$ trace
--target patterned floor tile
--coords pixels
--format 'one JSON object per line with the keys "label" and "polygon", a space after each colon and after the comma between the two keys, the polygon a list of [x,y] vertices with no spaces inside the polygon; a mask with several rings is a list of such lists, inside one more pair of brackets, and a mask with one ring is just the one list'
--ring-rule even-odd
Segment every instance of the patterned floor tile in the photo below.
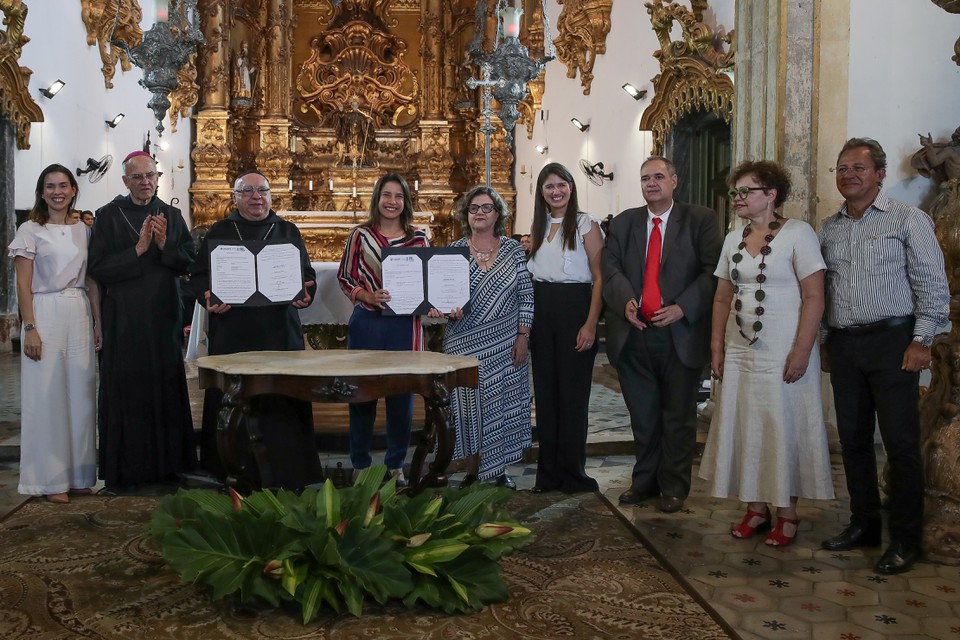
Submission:
{"label": "patterned floor tile", "polygon": [[953,616],[946,616],[944,617],[929,617],[921,619],[921,628],[923,632],[930,637],[945,640],[956,640],[960,639],[960,618]]}
{"label": "patterned floor tile", "polygon": [[807,622],[799,619],[781,610],[775,612],[753,613],[744,615],[742,622],[742,628],[751,632],[762,638],[774,638],[778,640],[806,639],[811,637],[811,625]]}
{"label": "patterned floor tile", "polygon": [[879,604],[879,596],[877,592],[871,589],[842,581],[835,582],[824,582],[814,584],[813,593],[818,597],[847,607],[864,606],[874,606]]}
{"label": "patterned floor tile", "polygon": [[919,617],[902,613],[883,607],[855,607],[848,612],[848,619],[852,622],[872,631],[883,634],[888,637],[915,636],[921,632]]}
{"label": "patterned floor tile", "polygon": [[827,622],[840,622],[846,620],[847,608],[840,605],[808,594],[808,595],[785,597],[780,602],[777,610],[790,614],[798,619],[806,621],[815,626]]}
{"label": "patterned floor tile", "polygon": [[885,606],[894,611],[899,611],[911,616],[921,617],[936,616],[951,616],[951,608],[949,603],[929,597],[910,591],[894,591],[879,593],[881,605]]}

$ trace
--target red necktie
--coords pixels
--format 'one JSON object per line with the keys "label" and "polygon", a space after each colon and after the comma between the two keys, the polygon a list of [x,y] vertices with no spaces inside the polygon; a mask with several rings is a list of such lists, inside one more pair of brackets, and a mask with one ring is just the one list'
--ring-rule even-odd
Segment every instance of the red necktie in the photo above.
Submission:
{"label": "red necktie", "polygon": [[660,226],[661,219],[654,216],[653,221],[654,226],[649,241],[647,250],[644,280],[640,309],[640,318],[648,320],[652,318],[654,313],[661,308],[661,294],[659,280],[662,240]]}

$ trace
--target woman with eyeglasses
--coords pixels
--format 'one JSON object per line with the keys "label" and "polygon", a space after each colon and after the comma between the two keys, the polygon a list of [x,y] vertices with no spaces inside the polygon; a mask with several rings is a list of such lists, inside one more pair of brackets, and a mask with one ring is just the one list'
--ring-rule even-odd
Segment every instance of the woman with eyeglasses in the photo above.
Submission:
{"label": "woman with eyeglasses", "polygon": [[[388,173],[379,179],[373,189],[367,221],[353,230],[348,237],[338,273],[341,288],[355,305],[348,327],[348,348],[367,350],[423,350],[423,335],[419,316],[382,314],[385,306],[391,299],[390,292],[383,288],[382,271],[383,249],[389,247],[424,247],[429,245],[426,233],[413,227],[413,203],[407,181],[397,173]],[[409,445],[413,402],[412,394],[396,394],[386,397],[386,421],[387,449],[384,462],[399,487],[407,484],[403,472],[403,466]],[[378,401],[349,404],[350,436],[350,456],[355,476],[373,462],[370,454]]]}
{"label": "woman with eyeglasses", "polygon": [[431,310],[431,317],[449,317],[443,343],[444,353],[475,357],[480,361],[478,389],[458,388],[451,395],[451,419],[457,433],[454,459],[467,459],[467,473],[461,487],[477,481],[493,480],[501,486],[516,490],[516,484],[507,471],[509,465],[519,462],[531,442],[530,398],[528,376],[528,352],[533,313],[533,292],[524,252],[519,242],[504,235],[509,213],[506,203],[495,189],[478,185],[466,193],[456,204],[454,213],[465,236],[449,246],[469,248],[470,254],[470,301],[467,309]]}
{"label": "woman with eyeglasses", "polygon": [[69,169],[54,163],[44,169],[37,181],[35,203],[26,222],[21,225],[8,249],[15,265],[17,289],[21,318],[21,454],[18,492],[27,495],[44,495],[48,501],[60,504],[69,502],[69,495],[87,495],[96,483],[95,352],[101,345],[98,285],[86,274],[89,228],[68,216],[78,194],[78,183]]}
{"label": "woman with eyeglasses", "polygon": [[598,490],[598,484],[585,472],[588,410],[594,364],[598,349],[597,328],[602,308],[602,284],[601,261],[603,237],[596,219],[579,210],[576,184],[568,169],[557,162],[544,166],[538,177],[532,231],[532,245],[528,265],[534,284],[536,314],[532,332],[532,356],[539,454],[534,492],[558,490],[569,493]]}
{"label": "woman with eyeglasses", "polygon": [[[730,196],[738,217],[747,224],[728,233],[715,274],[719,279],[713,306],[711,347],[713,376],[722,381],[699,475],[710,482],[713,497],[736,497],[749,504],[741,522],[730,531],[735,538],[751,538],[759,531],[773,528],[764,541],[769,546],[792,544],[798,531],[797,498],[826,499],[834,498],[827,440],[822,410],[820,369],[817,335],[824,308],[824,265],[815,231],[804,221],[784,218],[778,211],[789,195],[791,183],[786,171],[775,162],[746,162],[735,168],[728,179]],[[776,509],[776,522],[774,527],[771,505]]]}

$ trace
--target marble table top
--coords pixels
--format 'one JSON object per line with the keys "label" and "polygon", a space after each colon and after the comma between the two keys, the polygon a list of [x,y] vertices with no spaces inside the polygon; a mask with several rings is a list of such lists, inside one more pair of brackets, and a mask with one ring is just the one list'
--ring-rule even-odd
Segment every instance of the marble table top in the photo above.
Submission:
{"label": "marble table top", "polygon": [[462,369],[477,367],[480,362],[475,358],[422,351],[334,350],[312,351],[268,351],[242,352],[228,355],[208,356],[197,359],[196,366],[202,369],[209,369],[230,375],[280,375],[325,377],[344,376],[379,376],[399,374],[430,375],[450,373]]}

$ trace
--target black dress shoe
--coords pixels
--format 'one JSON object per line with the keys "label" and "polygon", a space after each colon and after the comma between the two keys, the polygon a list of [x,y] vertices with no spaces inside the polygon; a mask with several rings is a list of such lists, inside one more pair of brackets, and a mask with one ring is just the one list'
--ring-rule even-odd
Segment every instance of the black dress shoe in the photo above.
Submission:
{"label": "black dress shoe", "polygon": [[531,493],[539,494],[554,491],[558,489],[544,485],[534,485],[530,490]]}
{"label": "black dress shoe", "polygon": [[922,556],[922,552],[920,546],[899,542],[893,542],[887,549],[875,567],[877,572],[883,574],[899,574],[910,570],[913,566]]}
{"label": "black dress shoe", "polygon": [[496,482],[497,486],[505,487],[515,491],[517,487],[515,482],[510,475],[505,472],[496,478]]}
{"label": "black dress shoe", "polygon": [[461,480],[459,484],[459,488],[465,488],[472,485],[476,483],[478,479],[476,474],[469,473]]}
{"label": "black dress shoe", "polygon": [[684,499],[676,496],[662,496],[660,502],[660,511],[666,513],[674,513],[680,511],[684,506]]}
{"label": "black dress shoe", "polygon": [[851,523],[841,533],[822,542],[821,547],[826,550],[835,551],[843,551],[861,547],[875,547],[881,544],[881,526],[878,522],[867,526]]}
{"label": "black dress shoe", "polygon": [[621,494],[618,499],[619,504],[624,505],[629,505],[638,504],[658,495],[658,493],[650,492],[638,492],[628,489]]}

